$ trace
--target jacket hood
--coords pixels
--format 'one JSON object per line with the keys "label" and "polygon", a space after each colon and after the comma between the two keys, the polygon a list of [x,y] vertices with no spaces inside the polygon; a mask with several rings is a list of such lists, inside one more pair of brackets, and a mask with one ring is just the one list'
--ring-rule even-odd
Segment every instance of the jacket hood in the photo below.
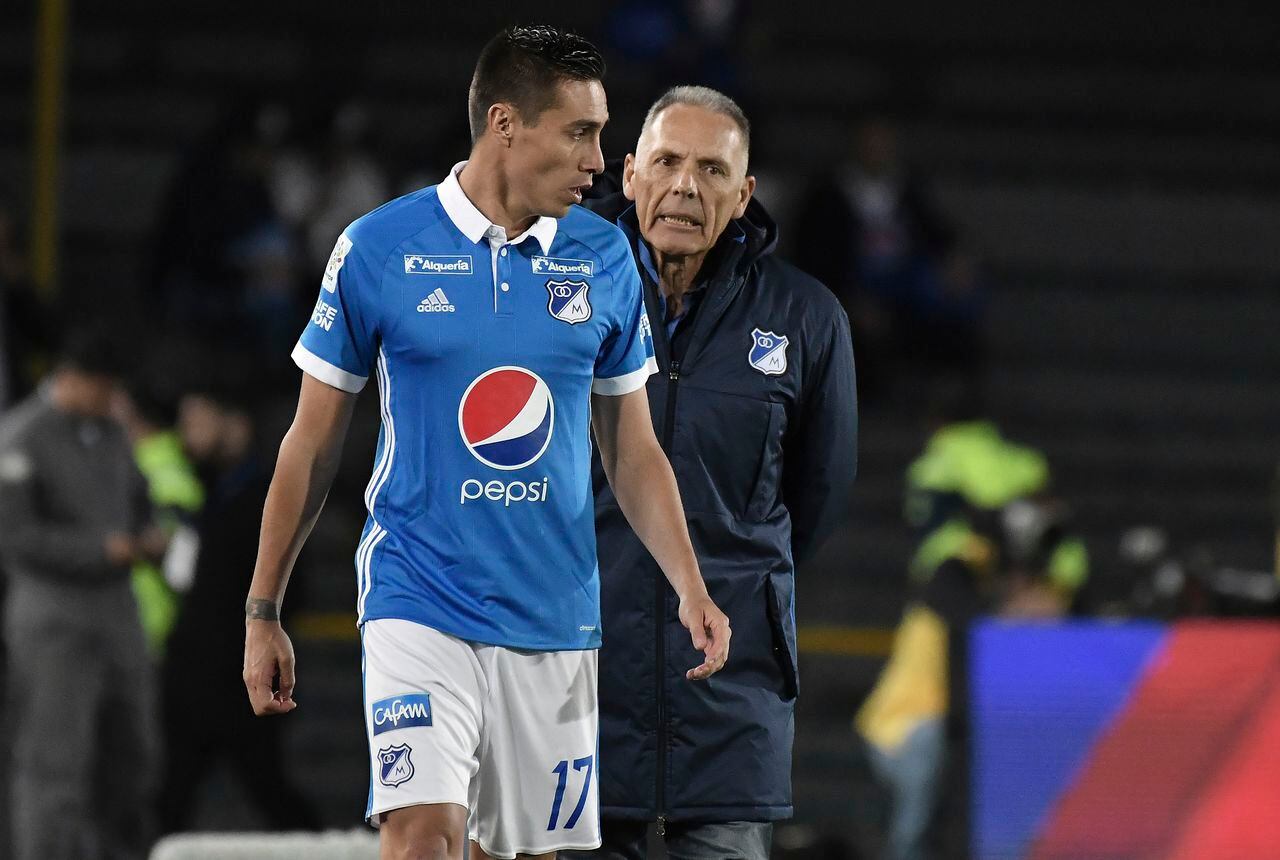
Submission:
{"label": "jacket hood", "polygon": [[[629,216],[634,224],[634,204],[624,196],[622,189],[623,160],[615,159],[607,163],[603,173],[596,176],[583,204],[593,212],[610,221],[616,223],[631,211]],[[745,249],[738,262],[739,267],[745,269],[761,258],[774,252],[778,241],[778,226],[761,202],[753,195],[742,217],[730,223],[739,226],[745,236]]]}

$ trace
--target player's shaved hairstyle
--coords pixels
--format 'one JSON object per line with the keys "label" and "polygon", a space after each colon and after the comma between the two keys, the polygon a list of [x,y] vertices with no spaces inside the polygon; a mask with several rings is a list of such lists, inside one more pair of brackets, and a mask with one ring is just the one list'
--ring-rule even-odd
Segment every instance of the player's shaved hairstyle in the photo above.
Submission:
{"label": "player's shaved hairstyle", "polygon": [[470,87],[468,110],[473,145],[484,134],[489,106],[502,101],[514,105],[526,125],[535,126],[541,113],[555,104],[557,86],[562,80],[601,81],[605,73],[605,63],[598,50],[581,36],[544,25],[511,27],[499,33],[481,51]]}
{"label": "player's shaved hairstyle", "polygon": [[732,98],[717,90],[704,86],[683,85],[670,88],[651,106],[647,113],[639,136],[643,138],[657,118],[667,108],[677,105],[687,105],[701,108],[726,116],[732,120],[741,132],[745,152],[749,157],[750,143],[750,124],[743,110]]}

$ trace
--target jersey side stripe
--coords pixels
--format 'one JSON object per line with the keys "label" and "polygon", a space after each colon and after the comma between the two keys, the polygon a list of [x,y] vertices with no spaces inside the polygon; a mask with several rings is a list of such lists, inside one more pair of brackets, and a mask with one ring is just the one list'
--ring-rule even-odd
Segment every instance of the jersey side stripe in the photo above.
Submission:
{"label": "jersey side stripe", "polygon": [[[375,511],[377,497],[390,475],[394,460],[396,445],[396,434],[391,402],[392,394],[392,383],[385,351],[380,347],[379,351],[378,366],[380,382],[380,392],[383,396],[382,411],[387,433],[387,452],[384,469],[372,491],[369,508],[371,517],[377,522]],[[372,584],[372,561],[373,551],[377,544],[387,534],[382,528],[382,534],[372,539],[365,559],[363,591],[358,602],[358,612],[363,618],[364,609]]]}
{"label": "jersey side stripe", "polygon": [[364,597],[366,590],[368,578],[366,560],[370,546],[375,541],[382,529],[375,521],[372,527],[362,540],[356,552],[356,565],[358,585],[357,596],[357,602],[358,624],[363,622],[363,615]]}
{"label": "jersey side stripe", "polygon": [[358,605],[358,617],[363,619],[372,583],[372,560],[377,547],[388,534],[386,530],[379,527],[379,533],[370,543],[365,560],[365,591]]}
{"label": "jersey side stripe", "polygon": [[388,411],[386,407],[387,400],[379,362],[378,383],[378,388],[380,400],[380,410],[385,432],[381,451],[382,457],[376,463],[365,491],[364,498],[366,508],[372,516],[375,489],[389,463],[390,445],[390,433],[387,429],[389,422]]}

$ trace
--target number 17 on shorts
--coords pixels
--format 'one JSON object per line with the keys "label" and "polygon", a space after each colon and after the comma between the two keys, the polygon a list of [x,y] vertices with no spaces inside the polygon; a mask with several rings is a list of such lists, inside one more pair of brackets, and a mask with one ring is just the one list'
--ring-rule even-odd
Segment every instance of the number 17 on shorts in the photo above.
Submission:
{"label": "number 17 on shorts", "polygon": [[[568,816],[563,821],[563,829],[568,830],[574,829],[581,817],[591,795],[594,755],[572,760],[572,768],[574,772],[582,772],[581,789],[577,800]],[[561,760],[552,771],[558,778],[547,831],[556,831],[561,825],[562,811],[569,782],[570,760]]]}

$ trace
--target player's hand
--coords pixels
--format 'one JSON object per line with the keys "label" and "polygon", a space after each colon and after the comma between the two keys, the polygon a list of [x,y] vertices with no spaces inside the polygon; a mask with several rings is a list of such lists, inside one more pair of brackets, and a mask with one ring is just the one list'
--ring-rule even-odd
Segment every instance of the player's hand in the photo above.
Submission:
{"label": "player's hand", "polygon": [[681,600],[679,608],[679,618],[684,627],[690,631],[694,648],[705,653],[704,663],[686,672],[686,678],[693,680],[704,680],[722,668],[727,661],[731,631],[729,620],[705,592],[695,597]]}
{"label": "player's hand", "polygon": [[295,657],[292,643],[278,621],[247,618],[243,678],[254,713],[261,716],[287,713],[297,707],[293,695],[295,680]]}

